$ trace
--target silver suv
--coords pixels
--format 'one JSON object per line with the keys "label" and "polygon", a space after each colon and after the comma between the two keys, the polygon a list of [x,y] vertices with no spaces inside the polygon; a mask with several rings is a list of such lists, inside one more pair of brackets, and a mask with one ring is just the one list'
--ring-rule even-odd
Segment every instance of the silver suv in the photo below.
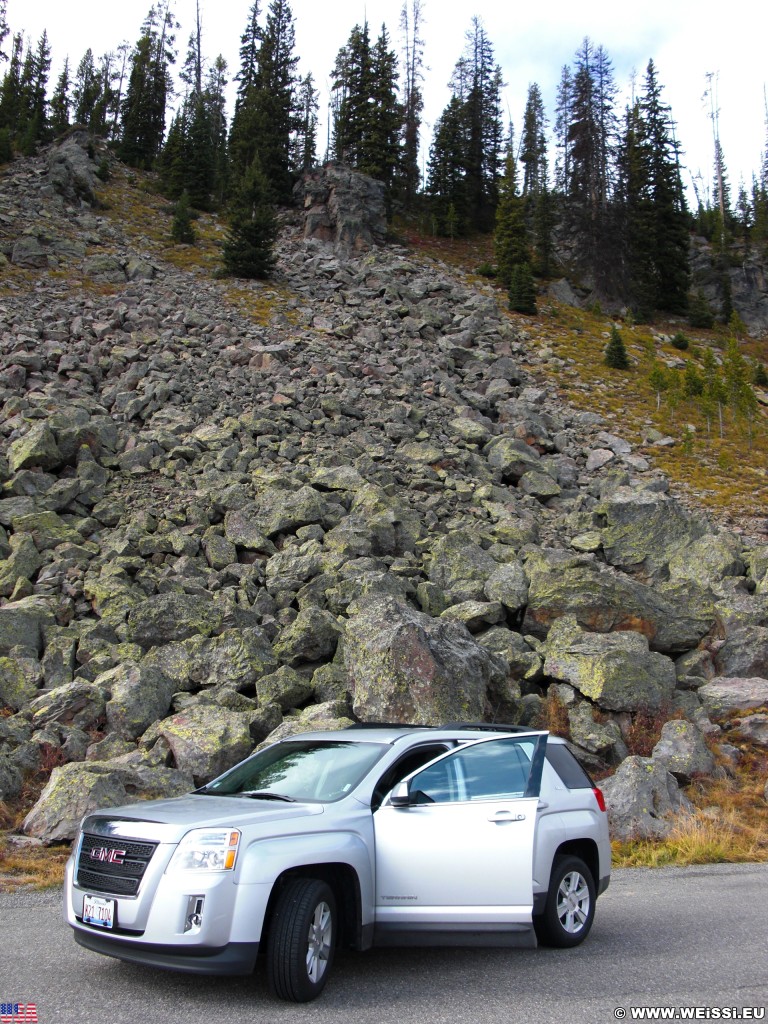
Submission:
{"label": "silver suv", "polygon": [[189,796],[123,806],[87,815],[66,870],[65,913],[80,946],[131,962],[202,973],[249,973],[260,951],[265,953],[270,987],[280,997],[299,1002],[317,997],[327,981],[336,946],[427,945],[575,946],[588,936],[598,895],[609,886],[610,847],[603,797],[562,741],[544,731],[459,724],[442,727],[376,726],[296,735],[270,745]]}

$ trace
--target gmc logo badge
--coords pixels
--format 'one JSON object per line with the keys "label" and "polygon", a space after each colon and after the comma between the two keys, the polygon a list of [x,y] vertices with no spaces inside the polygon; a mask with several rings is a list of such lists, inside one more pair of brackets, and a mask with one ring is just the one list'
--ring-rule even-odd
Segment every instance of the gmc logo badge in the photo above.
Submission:
{"label": "gmc logo badge", "polygon": [[127,851],[118,849],[96,848],[92,848],[89,855],[91,859],[108,863],[122,865],[124,861]]}

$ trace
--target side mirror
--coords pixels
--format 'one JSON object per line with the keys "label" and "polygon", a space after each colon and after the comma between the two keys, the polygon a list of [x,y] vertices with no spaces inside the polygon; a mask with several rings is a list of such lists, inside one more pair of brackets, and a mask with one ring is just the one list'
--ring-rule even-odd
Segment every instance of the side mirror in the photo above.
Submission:
{"label": "side mirror", "polygon": [[411,802],[408,784],[404,781],[397,784],[390,796],[390,802],[393,807],[409,807]]}

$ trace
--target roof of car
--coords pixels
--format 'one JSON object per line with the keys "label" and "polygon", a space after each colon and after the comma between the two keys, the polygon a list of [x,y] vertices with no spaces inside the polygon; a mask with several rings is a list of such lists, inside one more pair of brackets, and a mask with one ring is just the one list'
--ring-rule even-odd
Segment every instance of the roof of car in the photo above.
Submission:
{"label": "roof of car", "polygon": [[547,730],[508,725],[501,725],[477,723],[448,723],[444,725],[432,726],[384,723],[361,723],[339,730],[328,730],[305,732],[286,737],[284,741],[307,740],[329,740],[394,744],[399,740],[419,734],[426,739],[438,740],[447,738],[468,740],[489,738],[491,734],[506,735],[522,734],[539,735],[546,734]]}

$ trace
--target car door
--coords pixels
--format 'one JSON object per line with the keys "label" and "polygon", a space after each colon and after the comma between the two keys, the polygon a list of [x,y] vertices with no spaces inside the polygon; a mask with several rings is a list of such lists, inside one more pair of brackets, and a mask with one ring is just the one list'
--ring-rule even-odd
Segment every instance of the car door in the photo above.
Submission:
{"label": "car door", "polygon": [[536,815],[547,734],[543,733],[485,739],[464,745],[408,776],[374,814],[377,938],[388,930],[489,931],[530,924],[532,907],[532,865]]}

